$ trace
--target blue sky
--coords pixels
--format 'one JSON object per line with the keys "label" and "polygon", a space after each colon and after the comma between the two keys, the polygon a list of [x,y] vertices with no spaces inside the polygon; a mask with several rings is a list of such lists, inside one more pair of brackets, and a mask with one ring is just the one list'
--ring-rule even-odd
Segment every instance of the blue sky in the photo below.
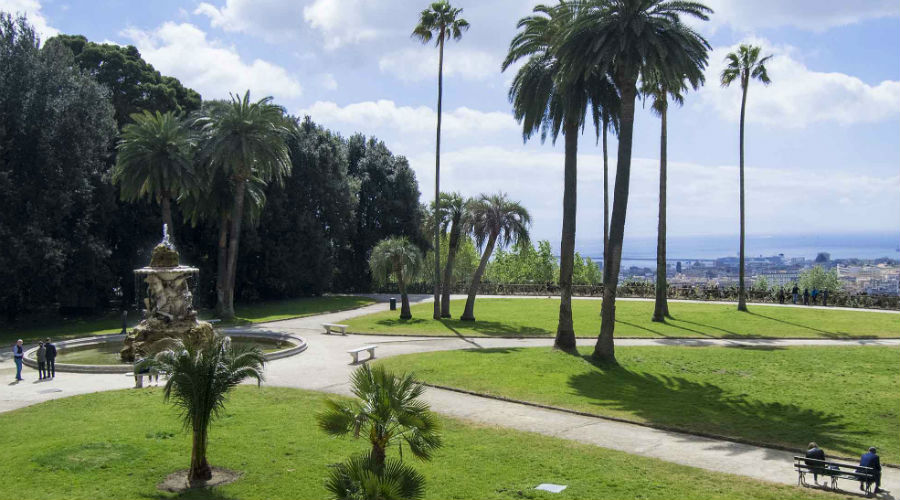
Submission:
{"label": "blue sky", "polygon": [[[687,95],[684,107],[669,111],[669,232],[672,236],[737,234],[739,88],[722,89],[717,83],[724,54],[741,42],[753,41],[775,56],[769,67],[772,86],[752,84],[748,100],[747,159],[748,233],[759,235],[876,232],[897,234],[900,221],[900,4],[896,0],[713,0],[706,3],[716,11],[711,21],[698,26],[713,46],[705,88]],[[425,0],[264,0],[152,1],[0,0],[0,9],[25,12],[45,37],[57,32],[85,34],[91,40],[136,45],[150,63],[212,99],[249,88],[254,96],[272,95],[293,114],[310,114],[315,121],[346,135],[358,131],[381,138],[397,153],[407,156],[417,173],[425,202],[433,192],[436,50],[409,38]],[[503,190],[532,210],[534,237],[559,243],[562,190],[562,144],[523,143],[506,96],[511,75],[498,69],[517,22],[536,2],[520,0],[458,1],[472,27],[460,42],[449,44],[446,51],[442,188],[470,194]],[[636,118],[633,171],[627,235],[648,236],[656,230],[659,120],[643,109]],[[580,140],[577,246],[587,248],[602,238],[602,160],[590,129]],[[611,138],[611,166],[615,165],[615,137]]]}

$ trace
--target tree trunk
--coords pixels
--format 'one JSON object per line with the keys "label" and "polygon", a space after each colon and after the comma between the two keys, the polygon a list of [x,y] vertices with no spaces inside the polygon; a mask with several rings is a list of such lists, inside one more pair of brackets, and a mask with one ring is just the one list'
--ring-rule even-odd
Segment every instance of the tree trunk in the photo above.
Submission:
{"label": "tree trunk", "polygon": [[404,276],[401,268],[397,268],[398,284],[401,296],[401,308],[400,319],[407,320],[412,318],[410,306]]}
{"label": "tree trunk", "polygon": [[375,463],[376,467],[379,471],[383,469],[386,459],[386,451],[384,447],[378,444],[373,443],[372,448],[371,455]]}
{"label": "tree trunk", "polygon": [[456,253],[458,249],[460,236],[460,219],[453,220],[451,225],[448,249],[448,258],[444,270],[444,276],[442,284],[441,313],[441,318],[450,318],[450,295],[453,282],[452,275]]}
{"label": "tree trunk", "polygon": [[491,234],[486,245],[478,267],[473,277],[470,285],[469,292],[464,311],[460,319],[464,321],[475,321],[474,312],[474,303],[482,277],[494,247],[498,234]]}
{"label": "tree trunk", "polygon": [[[667,104],[664,102],[661,114],[660,163],[658,232],[657,247],[656,294],[654,312],[651,321],[662,322],[669,314],[667,299],[667,292],[666,233],[666,225],[667,161]],[[662,98],[667,99],[665,92]]]}
{"label": "tree trunk", "polygon": [[576,344],[572,315],[572,288],[576,223],[577,179],[577,146],[579,127],[576,121],[566,122],[564,133],[565,138],[564,194],[563,199],[563,217],[560,250],[560,276],[559,281],[561,298],[560,302],[557,332],[553,347],[566,351],[575,352]]}
{"label": "tree trunk", "polygon": [[607,134],[609,121],[604,112],[603,118],[602,131],[603,169],[603,186],[604,208],[603,216],[604,218],[604,231],[603,262],[604,268],[607,261],[606,253],[609,239],[609,192],[608,169],[608,151]]}
{"label": "tree trunk", "polygon": [[227,263],[228,225],[229,221],[227,215],[221,214],[219,224],[219,233],[217,253],[217,270],[216,293],[216,313],[218,317],[223,317],[226,308],[225,303],[226,290],[228,286]]}
{"label": "tree trunk", "polygon": [[198,429],[196,425],[192,434],[192,451],[190,468],[188,476],[189,482],[204,481],[211,479],[212,475],[211,467],[209,465],[206,458],[207,436],[204,429]]}
{"label": "tree trunk", "polygon": [[444,46],[444,28],[442,27],[440,31],[439,48],[439,67],[438,90],[437,117],[435,182],[434,243],[435,266],[434,269],[434,296],[433,319],[438,320],[441,318],[441,299],[440,295],[441,289],[440,256],[440,226],[439,222],[440,202],[439,194],[440,192],[440,143],[442,111],[442,73]]}
{"label": "tree trunk", "polygon": [[161,200],[161,212],[162,222],[166,225],[168,234],[171,240],[174,233],[174,226],[172,221],[171,200],[168,194],[164,193]]}
{"label": "tree trunk", "polygon": [[614,335],[615,323],[615,303],[621,259],[629,189],[633,132],[636,75],[632,76],[622,74],[617,76],[617,84],[621,93],[621,106],[617,166],[612,213],[610,223],[609,245],[607,251],[608,262],[604,265],[603,298],[601,308],[601,331],[592,356],[602,362],[615,363]]}
{"label": "tree trunk", "polygon": [[740,118],[740,138],[739,145],[740,151],[739,155],[740,187],[740,238],[739,261],[739,286],[738,311],[747,311],[745,284],[745,198],[744,175],[744,124],[748,82],[744,78],[742,81],[742,102]]}
{"label": "tree trunk", "polygon": [[236,276],[236,268],[240,237],[241,225],[243,218],[243,213],[244,197],[246,185],[246,180],[239,179],[236,183],[235,188],[234,207],[232,211],[230,235],[230,243],[228,251],[227,267],[226,271],[227,277],[227,286],[225,292],[225,302],[222,315],[223,319],[233,319],[235,315],[234,304],[234,299]]}

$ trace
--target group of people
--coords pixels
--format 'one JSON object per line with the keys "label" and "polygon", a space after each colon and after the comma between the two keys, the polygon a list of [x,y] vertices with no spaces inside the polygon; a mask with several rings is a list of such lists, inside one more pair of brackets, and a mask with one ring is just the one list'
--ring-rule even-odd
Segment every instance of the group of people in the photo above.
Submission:
{"label": "group of people", "polygon": [[[40,341],[36,354],[39,374],[39,380],[55,378],[55,362],[57,355],[57,347],[52,343],[50,338],[46,338],[44,341]],[[16,381],[23,381],[22,372],[23,363],[25,352],[24,343],[22,339],[18,339],[13,348],[13,356],[16,367]]]}
{"label": "group of people", "polygon": [[[865,491],[873,482],[875,486],[875,493],[881,492],[880,488],[881,478],[881,469],[880,458],[877,453],[877,450],[874,446],[869,448],[867,453],[863,454],[860,459],[858,473],[864,472],[863,466],[874,471],[873,480],[869,482],[865,481],[860,481],[860,490]],[[825,467],[817,468],[817,465],[823,465],[815,461],[826,461],[826,456],[823,450],[814,442],[810,442],[806,454],[806,465],[812,468],[815,483],[818,484],[818,471],[824,475],[825,471]]]}
{"label": "group of people", "polygon": [[[799,287],[795,284],[791,290],[792,300],[792,304],[797,304],[802,298],[802,305],[816,305],[819,297],[822,297],[822,306],[827,306],[828,296],[828,290],[819,291],[816,287],[811,291],[807,288],[804,289],[802,295],[801,295]],[[784,304],[786,297],[785,291],[783,287],[781,287],[777,295],[780,304]]]}

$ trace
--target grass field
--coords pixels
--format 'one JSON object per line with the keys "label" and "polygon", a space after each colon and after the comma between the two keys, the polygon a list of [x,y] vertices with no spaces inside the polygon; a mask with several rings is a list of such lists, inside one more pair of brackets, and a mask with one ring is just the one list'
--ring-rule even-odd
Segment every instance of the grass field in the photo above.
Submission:
{"label": "grass field", "polygon": [[[323,485],[328,465],[367,449],[363,441],[329,438],[317,429],[313,415],[322,408],[323,394],[296,390],[247,386],[239,388],[231,397],[226,412],[211,427],[209,454],[211,464],[244,472],[242,477],[232,485],[176,496],[158,491],[155,485],[173,471],[188,467],[191,440],[180,428],[176,409],[163,404],[159,388],[99,393],[57,400],[0,415],[0,427],[8,430],[0,472],[0,498],[86,498],[297,499],[330,498]],[[534,434],[468,425],[442,418],[445,444],[430,463],[413,462],[426,479],[426,499],[500,499],[537,498],[570,499],[631,498],[654,499],[766,499],[835,498],[817,491],[772,484],[697,469]],[[557,495],[532,490],[540,482],[566,484],[569,488]]]}
{"label": "grass field", "polygon": [[815,441],[830,454],[857,457],[869,446],[878,445],[883,461],[900,463],[900,408],[896,402],[900,387],[900,349],[885,347],[798,347],[775,349],[712,347],[617,347],[618,367],[598,366],[588,359],[592,346],[580,349],[582,356],[569,355],[549,348],[471,350],[436,352],[393,357],[378,361],[396,370],[413,371],[422,381],[592,413],[687,430],[747,439],[758,442],[804,449],[807,442]]}
{"label": "grass field", "polygon": [[[900,315],[880,312],[790,308],[749,304],[749,313],[738,312],[735,305],[670,302],[670,311],[673,317],[662,324],[650,321],[654,305],[652,301],[623,301],[616,303],[616,337],[668,337],[735,338],[765,337],[778,338],[837,338],[900,337]],[[381,333],[403,335],[526,336],[555,336],[559,311],[559,299],[532,298],[518,299],[478,298],[475,307],[476,322],[464,322],[457,319],[432,320],[432,303],[418,304],[412,307],[413,320],[400,320],[398,311],[388,311],[347,320],[348,331],[358,333]],[[597,336],[600,326],[600,300],[577,300],[573,301],[573,317],[576,334],[585,337]],[[456,300],[451,303],[452,314],[457,318],[462,312],[464,301]]]}
{"label": "grass field", "polygon": [[[50,336],[55,340],[62,340],[97,335],[119,333],[121,329],[121,319],[118,313],[110,313],[102,316],[87,318],[41,317],[25,318],[13,325],[0,323],[0,345],[12,344],[16,339],[21,338],[28,344]],[[374,303],[374,299],[354,296],[322,296],[316,297],[264,302],[252,304],[238,304],[236,308],[237,319],[222,326],[264,322],[312,315],[355,308]],[[131,310],[129,324],[134,326],[138,321],[137,315]],[[200,317],[206,320],[213,317],[211,312],[201,310]]]}

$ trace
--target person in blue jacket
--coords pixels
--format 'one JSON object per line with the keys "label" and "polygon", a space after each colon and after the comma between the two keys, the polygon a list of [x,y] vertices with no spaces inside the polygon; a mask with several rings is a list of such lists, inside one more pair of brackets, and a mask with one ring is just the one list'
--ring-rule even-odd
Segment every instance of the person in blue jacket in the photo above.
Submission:
{"label": "person in blue jacket", "polygon": [[[862,467],[866,467],[874,469],[875,494],[880,492],[881,467],[880,460],[875,447],[870,447],[867,453],[863,454],[861,457],[859,465]],[[860,489],[864,491],[866,490],[864,481],[860,481]],[[863,472],[860,468],[857,472]],[[871,481],[867,484],[871,485]]]}

